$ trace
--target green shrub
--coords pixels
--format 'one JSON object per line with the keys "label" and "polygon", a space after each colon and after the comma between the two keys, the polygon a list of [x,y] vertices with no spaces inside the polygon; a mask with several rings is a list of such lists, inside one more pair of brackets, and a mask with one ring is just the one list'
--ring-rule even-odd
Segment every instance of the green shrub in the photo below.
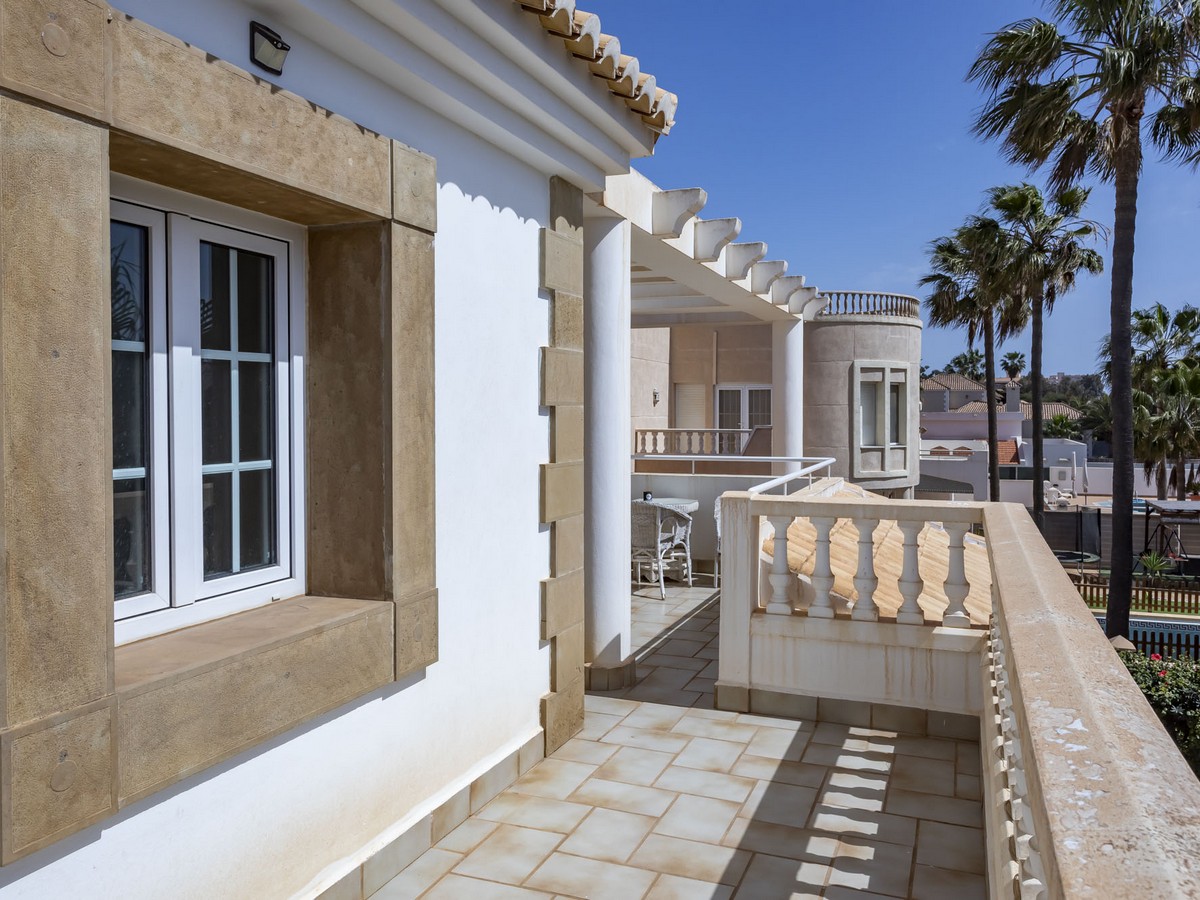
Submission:
{"label": "green shrub", "polygon": [[1148,656],[1136,651],[1124,651],[1119,654],[1133,678],[1195,772],[1200,776],[1200,663],[1188,657],[1180,657],[1164,660],[1158,653]]}

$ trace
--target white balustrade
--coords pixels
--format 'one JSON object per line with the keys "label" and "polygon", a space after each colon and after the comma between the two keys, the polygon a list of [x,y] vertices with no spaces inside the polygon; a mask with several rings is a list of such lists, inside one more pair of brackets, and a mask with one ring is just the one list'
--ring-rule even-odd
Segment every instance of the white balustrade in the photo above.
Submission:
{"label": "white balustrade", "polygon": [[835,291],[820,294],[826,301],[818,316],[891,316],[905,318],[920,318],[920,302],[917,298],[907,295],[859,291]]}
{"label": "white balustrade", "polygon": [[769,579],[772,589],[772,594],[765,611],[770,614],[791,615],[793,611],[789,596],[789,587],[795,576],[791,573],[788,563],[788,529],[793,521],[791,516],[777,516],[769,519],[774,531],[773,560]]}
{"label": "white balustrade", "polygon": [[858,567],[853,581],[858,597],[852,608],[851,619],[862,621],[878,621],[878,609],[875,604],[874,594],[879,582],[874,570],[874,549],[873,538],[874,532],[879,523],[879,519],[858,518],[854,520],[858,533]]}
{"label": "white balustrade", "polygon": [[970,618],[963,604],[971,589],[965,575],[965,557],[964,538],[970,526],[966,523],[947,522],[944,526],[949,539],[948,572],[944,585],[944,591],[948,601],[948,605],[943,618],[943,626],[970,628]]}
{"label": "white balustrade", "polygon": [[636,429],[634,436],[635,454],[651,456],[658,455],[733,456],[741,454],[753,433],[752,429]]}
{"label": "white balustrade", "polygon": [[904,543],[903,556],[903,569],[898,587],[904,602],[896,615],[899,624],[924,625],[924,615],[917,601],[924,588],[924,583],[920,576],[919,567],[919,547],[918,540],[925,523],[918,520],[900,520],[897,524],[903,536]]}
{"label": "white balustrade", "polygon": [[810,617],[832,619],[834,615],[831,597],[831,591],[835,581],[830,562],[830,534],[837,520],[831,517],[816,516],[810,519],[816,530],[814,571],[811,579],[814,590],[814,597],[808,611]]}

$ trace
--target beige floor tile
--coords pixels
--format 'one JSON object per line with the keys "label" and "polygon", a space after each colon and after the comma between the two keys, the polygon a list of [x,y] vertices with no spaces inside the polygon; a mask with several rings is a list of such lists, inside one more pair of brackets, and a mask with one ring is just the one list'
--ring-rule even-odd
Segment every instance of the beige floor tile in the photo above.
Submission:
{"label": "beige floor tile", "polygon": [[622,722],[623,716],[618,716],[601,713],[589,713],[585,716],[583,729],[574,737],[586,740],[597,740],[614,727]]}
{"label": "beige floor tile", "polygon": [[473,850],[478,844],[495,830],[499,823],[494,821],[472,817],[464,821],[434,846],[440,849],[463,853]]}
{"label": "beige floor tile", "polygon": [[696,653],[696,657],[713,660],[719,660],[719,647],[710,644]]}
{"label": "beige floor tile", "polygon": [[757,756],[783,760],[797,761],[801,759],[809,741],[810,733],[805,731],[790,732],[785,730],[769,727],[760,727],[757,733],[747,746],[747,753]]}
{"label": "beige floor tile", "polygon": [[730,721],[708,718],[688,712],[670,729],[675,733],[748,744],[755,737],[757,728]]}
{"label": "beige floor tile", "polygon": [[[568,741],[553,754],[554,758],[595,765],[601,764],[609,759],[616,751],[617,747],[611,744],[577,738],[573,738]],[[612,731],[618,731],[625,726],[619,726]]]}
{"label": "beige floor tile", "polygon": [[698,673],[709,665],[711,661],[691,656],[675,656],[661,652],[649,655],[644,661],[646,665],[681,669]]}
{"label": "beige floor tile", "polygon": [[623,699],[593,694],[586,694],[585,699],[585,711],[589,713],[596,712],[611,715],[623,716],[638,709],[638,703]]}
{"label": "beige floor tile", "polygon": [[751,855],[744,851],[655,834],[650,834],[630,860],[630,864],[656,872],[672,874],[704,881],[726,884],[736,884],[743,873]]}
{"label": "beige floor tile", "polygon": [[981,800],[981,790],[980,777],[960,774],[956,776],[955,795],[962,799],[973,800],[977,802]]}
{"label": "beige floor tile", "polygon": [[709,772],[676,766],[669,766],[656,782],[654,786],[668,790],[742,803],[750,794],[757,783],[753,780],[728,774]]}
{"label": "beige floor tile", "polygon": [[952,761],[956,759],[957,743],[953,740],[902,735],[895,740],[895,753],[900,754]]}
{"label": "beige floor tile", "polygon": [[595,808],[558,849],[562,852],[615,863],[624,863],[654,826],[656,821],[655,817],[639,815],[603,808]]}
{"label": "beige floor tile", "polygon": [[688,710],[676,706],[647,703],[643,703],[639,709],[628,715],[623,723],[624,727],[659,731],[669,731]]}
{"label": "beige floor tile", "polygon": [[569,795],[596,770],[597,766],[560,759],[552,757],[541,761],[532,768],[514,784],[511,790],[518,793],[564,800]]}
{"label": "beige floor tile", "polygon": [[721,844],[759,853],[799,860],[827,864],[836,858],[840,841],[839,836],[739,817],[733,823],[723,839]]}
{"label": "beige floor tile", "polygon": [[665,790],[610,781],[594,777],[584,783],[570,798],[574,802],[656,817],[661,816],[676,797],[675,793]]}
{"label": "beige floor tile", "polygon": [[688,657],[692,656],[706,645],[707,641],[692,640],[688,640],[681,638],[671,638],[662,645],[659,652],[675,656],[681,656]]}
{"label": "beige floor tile", "polygon": [[465,856],[453,869],[454,874],[475,877],[515,885],[522,883],[550,854],[563,839],[563,835],[555,833],[511,825],[501,825],[473,851]]}
{"label": "beige floor tile", "polygon": [[820,897],[830,871],[828,867],[817,863],[805,862],[762,854],[755,854],[736,892],[737,900],[778,900],[785,897],[794,900]]}
{"label": "beige floor tile", "polygon": [[817,804],[814,808],[808,827],[815,831],[863,837],[912,847],[915,842],[916,823],[914,819],[885,813],[839,808]]}
{"label": "beige floor tile", "polygon": [[690,715],[708,719],[730,722],[737,722],[741,714],[730,710],[714,709],[707,710],[690,713]]}
{"label": "beige floor tile", "polygon": [[643,682],[630,690],[628,696],[632,699],[650,703],[674,705],[682,707],[689,706],[702,700],[711,704],[711,697],[695,691],[686,691],[680,688],[662,686]]}
{"label": "beige floor tile", "polygon": [[638,687],[648,687],[675,689],[681,689],[693,678],[695,673],[687,670],[664,667],[655,667],[639,682]]}
{"label": "beige floor tile", "polygon": [[423,896],[422,900],[495,900],[541,900],[553,897],[552,894],[474,878],[450,874],[438,882],[436,886]]}
{"label": "beige floor tile", "polygon": [[538,828],[547,831],[556,831],[564,834],[573,830],[590,810],[586,805],[559,800],[526,795],[506,791],[494,799],[477,814],[479,818],[502,823]]}
{"label": "beige floor tile", "polygon": [[656,877],[655,873],[614,863],[573,856],[557,851],[527,880],[527,885],[534,888],[597,900],[640,900],[650,888]]}
{"label": "beige floor tile", "polygon": [[747,746],[743,744],[706,738],[696,737],[677,756],[674,761],[675,765],[715,772],[729,772]]}
{"label": "beige floor tile", "polygon": [[652,889],[646,896],[646,900],[728,900],[732,895],[733,887],[695,880],[674,875],[665,874],[660,876]]}
{"label": "beige floor tile", "polygon": [[672,806],[654,827],[655,833],[716,844],[720,842],[741,807],[735,802],[683,794],[679,796]]}
{"label": "beige floor tile", "polygon": [[595,771],[595,778],[645,786],[652,785],[663,771],[672,761],[674,757],[672,753],[626,746],[619,749],[617,753]]}
{"label": "beige floor tile", "polygon": [[912,863],[912,847],[854,838],[843,838],[840,843],[838,857],[831,866],[829,883],[853,889],[898,897],[906,897],[908,893],[909,879]]}
{"label": "beige floor tile", "polygon": [[792,732],[801,731],[811,732],[815,729],[813,723],[799,720],[779,718],[749,713],[739,713],[736,719],[737,723],[761,727],[768,727]]}
{"label": "beige floor tile", "polygon": [[922,865],[916,865],[912,893],[913,900],[986,900],[987,894],[985,879],[981,876]]}
{"label": "beige floor tile", "polygon": [[427,851],[405,868],[402,872],[385,884],[371,896],[373,900],[410,900],[419,896],[435,883],[463,858],[462,854],[434,848]]}
{"label": "beige floor tile", "polygon": [[835,885],[831,885],[826,888],[824,895],[825,900],[894,900],[891,896]]}
{"label": "beige floor tile", "polygon": [[654,730],[630,727],[625,724],[611,730],[602,740],[607,744],[613,744],[672,753],[676,753],[686,747],[691,738],[684,735],[677,735],[665,730]]}
{"label": "beige floor tile", "polygon": [[956,785],[953,761],[897,754],[894,759],[889,782],[890,788],[910,791],[954,797]]}
{"label": "beige floor tile", "polygon": [[826,767],[802,762],[784,761],[753,756],[747,753],[743,755],[731,770],[732,774],[751,778],[816,788],[821,786],[830,770]]}
{"label": "beige floor tile", "polygon": [[918,825],[917,844],[917,863],[981,875],[986,874],[984,833],[982,829],[922,820]]}
{"label": "beige floor tile", "polygon": [[715,691],[715,679],[697,675],[684,687],[688,690],[694,691],[705,694],[712,695]]}
{"label": "beige floor tile", "polygon": [[801,828],[807,824],[817,793],[815,789],[779,783],[759,782],[743,806],[741,815],[755,820]]}
{"label": "beige floor tile", "polygon": [[812,764],[842,769],[869,772],[887,773],[890,769],[893,757],[889,754],[842,748],[831,744],[813,741],[807,747],[802,757],[802,761]]}
{"label": "beige floor tile", "polygon": [[824,787],[819,795],[819,802],[823,805],[848,809],[856,809],[877,812],[883,809],[888,780],[883,776],[832,770]]}
{"label": "beige floor tile", "polygon": [[982,827],[982,808],[979,802],[895,789],[890,789],[885,805],[885,811],[892,814],[973,827]]}

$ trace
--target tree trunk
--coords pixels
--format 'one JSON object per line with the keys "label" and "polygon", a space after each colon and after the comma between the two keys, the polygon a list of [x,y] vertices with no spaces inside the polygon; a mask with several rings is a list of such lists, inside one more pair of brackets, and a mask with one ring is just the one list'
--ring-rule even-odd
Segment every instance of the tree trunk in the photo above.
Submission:
{"label": "tree trunk", "polygon": [[1186,471],[1186,456],[1180,455],[1175,465],[1176,489],[1177,499],[1180,501],[1186,501],[1187,497],[1186,484],[1187,484]]}
{"label": "tree trunk", "polygon": [[987,405],[989,499],[994,503],[1000,500],[997,411],[996,406],[995,315],[990,309],[986,315],[984,326],[985,350],[985,382]]}
{"label": "tree trunk", "polygon": [[1045,533],[1044,493],[1043,474],[1044,462],[1043,399],[1043,381],[1042,358],[1043,341],[1044,285],[1039,282],[1032,285],[1031,310],[1031,353],[1030,366],[1032,385],[1032,448],[1033,484],[1033,519],[1040,532]]}
{"label": "tree trunk", "polygon": [[1106,634],[1110,637],[1120,635],[1128,637],[1133,565],[1133,542],[1134,444],[1132,396],[1131,329],[1136,213],[1141,150],[1140,143],[1140,117],[1132,117],[1127,135],[1117,151],[1115,178],[1115,203],[1110,300],[1113,469],[1113,492],[1111,521],[1112,559],[1106,615]]}
{"label": "tree trunk", "polygon": [[1167,485],[1168,469],[1169,463],[1165,456],[1159,463],[1156,468],[1156,498],[1159,500],[1166,500],[1168,492]]}

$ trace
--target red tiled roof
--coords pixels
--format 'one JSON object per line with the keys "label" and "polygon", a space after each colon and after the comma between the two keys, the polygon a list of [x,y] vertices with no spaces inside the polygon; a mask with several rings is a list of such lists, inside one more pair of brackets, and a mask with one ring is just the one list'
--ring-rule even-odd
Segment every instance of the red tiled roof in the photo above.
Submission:
{"label": "red tiled roof", "polygon": [[[1063,402],[1044,402],[1043,407],[1044,421],[1058,415],[1064,415],[1071,421],[1077,420],[1083,415],[1080,411]],[[987,404],[983,401],[969,401],[951,412],[969,414],[982,414],[987,412]],[[1032,419],[1032,404],[1028,401],[1021,401],[1020,410],[1027,421]],[[999,403],[997,412],[1005,412],[1004,403]]]}
{"label": "red tiled roof", "polygon": [[929,376],[921,381],[921,390],[984,391],[985,386],[973,380],[956,373],[940,373]]}
{"label": "red tiled roof", "polygon": [[1008,439],[1010,440],[999,440],[997,444],[997,453],[998,463],[1002,465],[1018,465],[1020,461],[1018,444],[1016,440]]}

